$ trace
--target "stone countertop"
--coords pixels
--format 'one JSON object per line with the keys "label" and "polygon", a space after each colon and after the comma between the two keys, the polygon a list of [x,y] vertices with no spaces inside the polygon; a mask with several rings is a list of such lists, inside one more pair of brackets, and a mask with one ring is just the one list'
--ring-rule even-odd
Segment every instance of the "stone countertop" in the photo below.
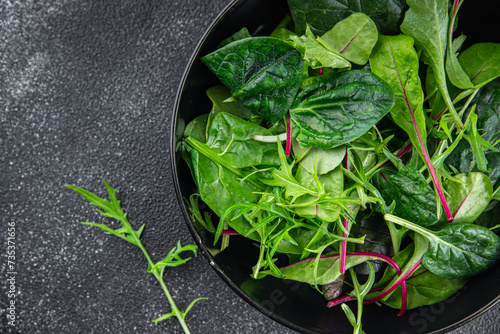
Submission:
{"label": "stone countertop", "polygon": [[[174,193],[169,161],[170,120],[177,88],[188,60],[204,31],[230,0],[151,0],[147,1],[59,0],[24,1],[4,0],[0,3],[0,195],[2,248],[0,270],[1,283],[0,333],[182,333],[174,318],[157,324],[151,320],[171,311],[159,285],[147,271],[146,261],[138,249],[95,228],[82,225],[82,221],[104,221],[81,197],[62,186],[70,183],[104,196],[103,178],[118,190],[118,196],[135,227],[146,222],[143,240],[153,259],[160,259],[180,239],[184,245],[193,241],[185,225]],[[193,308],[187,320],[193,333],[295,333],[270,320],[242,300],[222,281],[201,255],[184,266],[166,272],[165,278],[179,306],[184,309],[196,297],[209,297]],[[453,333],[500,333],[498,306]],[[7,299],[10,285],[5,282],[10,270],[7,265],[7,223],[15,223],[15,297]],[[5,312],[10,299],[15,299],[16,327],[8,326]]]}

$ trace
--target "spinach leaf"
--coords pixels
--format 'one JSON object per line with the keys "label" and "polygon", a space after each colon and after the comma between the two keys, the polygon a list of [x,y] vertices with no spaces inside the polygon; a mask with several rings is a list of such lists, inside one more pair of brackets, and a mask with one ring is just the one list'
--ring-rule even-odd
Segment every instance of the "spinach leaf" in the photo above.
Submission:
{"label": "spinach leaf", "polygon": [[301,53],[306,64],[312,68],[315,69],[326,67],[335,69],[340,68],[351,68],[351,63],[339,54],[340,53],[331,46],[315,36],[307,26],[305,34],[301,37],[293,35],[289,37],[293,46]]}
{"label": "spinach leaf", "polygon": [[302,146],[294,139],[292,142],[293,151],[295,156],[300,157],[300,166],[301,166],[310,173],[320,175],[328,173],[340,165],[346,154],[346,150],[345,146],[341,146],[331,149],[321,149],[314,147],[306,148]]}
{"label": "spinach leaf", "polygon": [[447,107],[453,115],[456,122],[462,129],[463,125],[457,114],[449,94],[446,82],[445,64],[444,62],[446,54],[448,25],[449,24],[448,5],[448,1],[436,0],[408,0],[409,9],[407,11],[403,22],[401,26],[401,30],[405,35],[415,38],[415,45],[423,52],[423,56],[422,60],[432,68],[439,90],[446,103]]}
{"label": "spinach leaf", "polygon": [[[464,286],[467,280],[463,279],[450,279],[437,276],[421,265],[406,281],[407,293],[407,309],[413,309],[425,305],[430,305],[444,300],[450,297],[457,291]],[[412,243],[393,258],[401,268],[405,267],[410,260],[414,251],[414,244]],[[401,308],[402,298],[402,293],[399,287],[388,299],[382,301],[384,304],[397,309]],[[388,281],[393,280],[396,276],[396,272],[392,267],[388,267],[381,281]]]}
{"label": "spinach leaf", "polygon": [[338,74],[321,76],[301,89],[290,111],[295,137],[304,147],[313,146],[326,149],[340,146],[361,136],[366,132],[384,116],[388,113],[394,103],[394,96],[392,90],[386,83],[370,72],[357,70],[342,72]]}
{"label": "spinach leaf", "polygon": [[246,120],[250,119],[253,113],[243,105],[240,100],[236,99],[231,99],[232,95],[228,88],[222,85],[219,85],[208,88],[206,92],[207,96],[209,97],[213,104],[208,121],[207,128],[207,134],[213,119],[219,112],[224,112],[232,114]]}
{"label": "spinach leaf", "polygon": [[366,15],[362,13],[354,13],[345,19],[339,22],[330,30],[320,37],[322,40],[330,45],[342,55],[346,59],[356,64],[363,65],[367,63],[371,52],[377,41],[378,35],[378,31],[373,21]]}
{"label": "spinach leaf", "polygon": [[209,118],[209,114],[202,114],[191,121],[186,127],[184,131],[183,137],[186,138],[190,136],[203,143],[205,143],[207,138],[206,139],[207,131],[207,123]]}
{"label": "spinach leaf", "polygon": [[439,220],[436,216],[436,198],[434,190],[430,187],[425,178],[419,171],[409,166],[405,166],[397,173],[392,175],[388,175],[386,181],[379,184],[379,191],[387,203],[396,202],[394,214],[407,220],[417,223],[422,226],[426,227],[434,225]]}
{"label": "spinach leaf", "polygon": [[477,88],[481,87],[500,76],[500,44],[496,43],[477,43],[462,52],[458,58],[464,70],[468,75],[475,86]]}
{"label": "spinach leaf", "polygon": [[414,231],[424,237],[429,241],[429,248],[422,258],[422,264],[433,273],[441,277],[450,278],[466,279],[481,273],[495,264],[500,257],[500,237],[488,229],[480,225],[455,223],[447,224],[442,230],[435,232],[431,231],[416,224],[390,214],[386,214],[385,219]]}
{"label": "spinach leaf", "polygon": [[493,189],[492,183],[488,177],[482,173],[476,173],[472,172],[468,173],[458,174],[451,179],[447,179],[443,185],[448,195],[448,203],[450,204],[450,208],[454,214],[453,223],[473,223],[486,208],[491,200]]}
{"label": "spinach leaf", "polygon": [[[265,191],[265,186],[259,182],[257,175],[248,175],[251,173],[237,168],[204,144],[197,141],[189,136],[184,142],[191,160],[192,174],[202,200],[219,216],[222,216],[228,208],[237,203],[256,203],[260,198],[259,192]],[[230,225],[241,233],[243,229]],[[236,223],[244,224],[244,222],[240,221]]]}
{"label": "spinach leaf", "polygon": [[201,59],[231,92],[236,97],[240,99],[245,106],[259,116],[270,121],[275,121],[282,118],[292,104],[300,85],[304,67],[301,54],[289,44],[281,40],[270,37],[255,37],[235,41],[201,58]]}
{"label": "spinach leaf", "polygon": [[278,166],[280,163],[276,144],[257,141],[252,138],[256,135],[271,136],[271,133],[265,128],[251,122],[246,121],[238,117],[228,113],[220,112],[214,118],[210,128],[207,142],[207,146],[220,156],[236,168],[241,168],[266,165],[269,166]]}
{"label": "spinach leaf", "polygon": [[241,30],[235,33],[221,42],[218,46],[218,48],[219,48],[223,47],[235,41],[246,38],[252,37],[247,28],[245,27],[244,26]]}
{"label": "spinach leaf", "polygon": [[298,0],[288,0],[288,4],[290,8],[292,17],[295,23],[297,31],[302,34],[306,30],[306,25],[310,25],[314,34],[321,35],[330,29],[338,22],[346,18],[354,12],[361,12],[371,17],[382,34],[398,34],[405,4],[405,0],[380,0],[376,1],[370,0],[312,0],[308,1]]}

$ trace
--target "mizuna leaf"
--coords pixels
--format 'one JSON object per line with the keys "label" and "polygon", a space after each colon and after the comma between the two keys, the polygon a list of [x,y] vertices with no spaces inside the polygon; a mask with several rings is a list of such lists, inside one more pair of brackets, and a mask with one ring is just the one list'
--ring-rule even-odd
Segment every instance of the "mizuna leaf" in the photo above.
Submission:
{"label": "mizuna leaf", "polygon": [[235,41],[201,58],[201,59],[231,92],[236,97],[240,99],[245,106],[256,114],[270,121],[276,121],[282,118],[292,104],[300,85],[304,66],[301,54],[289,44],[281,40],[270,37],[253,37]]}
{"label": "mizuna leaf", "polygon": [[337,147],[353,140],[361,136],[389,112],[394,103],[394,96],[390,87],[376,76],[369,72],[356,70],[343,72],[329,76],[325,75],[320,77],[304,87],[299,93],[290,111],[290,115],[294,126],[294,134],[297,141],[306,147],[313,146],[324,149]]}

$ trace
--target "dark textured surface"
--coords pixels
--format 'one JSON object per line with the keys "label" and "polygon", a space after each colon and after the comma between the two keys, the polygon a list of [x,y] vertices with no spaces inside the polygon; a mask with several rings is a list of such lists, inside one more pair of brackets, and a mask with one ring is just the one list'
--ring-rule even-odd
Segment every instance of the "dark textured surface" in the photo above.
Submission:
{"label": "dark textured surface", "polygon": [[[173,191],[169,160],[170,119],[176,91],[188,59],[205,29],[229,0],[99,1],[95,0],[25,1],[0,0],[0,168],[1,252],[0,275],[1,279],[0,332],[45,333],[182,333],[174,318],[155,325],[151,320],[170,311],[167,302],[154,278],[146,272],[146,261],[136,248],[95,228],[83,226],[78,222],[101,220],[94,210],[78,196],[62,186],[68,182],[104,195],[101,178],[119,189],[119,197],[133,224],[147,223],[143,239],[153,258],[159,260],[179,239],[184,243],[193,242],[184,223]],[[203,296],[210,298],[195,305],[187,319],[193,333],[293,333],[284,327],[269,320],[243,301],[221,281],[202,256],[185,265],[167,272],[166,280],[180,307],[184,308],[195,298]],[[16,328],[6,326],[7,288],[7,222],[16,222]],[[500,333],[498,306],[454,333]]]}

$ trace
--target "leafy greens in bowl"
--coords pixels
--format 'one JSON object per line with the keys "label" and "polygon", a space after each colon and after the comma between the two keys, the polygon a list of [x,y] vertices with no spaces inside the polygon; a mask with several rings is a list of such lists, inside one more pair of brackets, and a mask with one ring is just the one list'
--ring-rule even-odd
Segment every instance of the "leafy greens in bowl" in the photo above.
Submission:
{"label": "leafy greens in bowl", "polygon": [[221,277],[248,302],[277,321],[304,333],[382,332],[391,333],[447,331],[472,319],[497,301],[500,294],[498,283],[500,247],[496,217],[500,174],[498,116],[500,109],[500,44],[485,41],[473,21],[474,7],[460,10],[460,24],[456,18],[463,1],[347,1],[348,6],[336,0],[290,1],[234,1],[217,19],[202,40],[190,62],[179,91],[173,123],[174,176],[186,219],[195,239]]}

